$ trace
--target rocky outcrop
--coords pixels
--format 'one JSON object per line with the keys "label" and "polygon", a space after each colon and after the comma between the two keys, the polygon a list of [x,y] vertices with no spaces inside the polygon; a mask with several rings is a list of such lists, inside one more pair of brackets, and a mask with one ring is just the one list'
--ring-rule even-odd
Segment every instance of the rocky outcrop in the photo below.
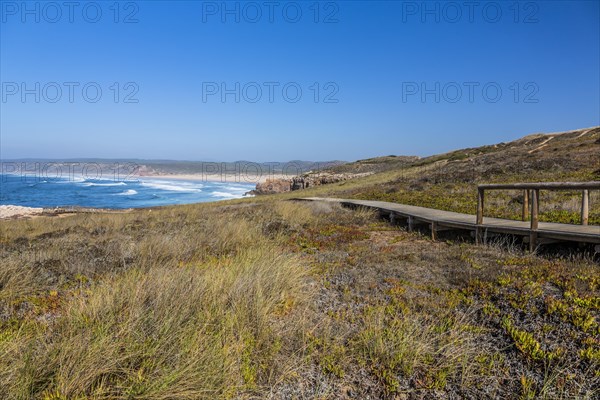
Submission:
{"label": "rocky outcrop", "polygon": [[369,175],[370,174],[332,173],[319,172],[321,173],[309,173],[293,177],[289,179],[282,178],[276,179],[269,179],[262,183],[258,183],[255,190],[249,193],[257,195],[282,193],[285,192],[300,190],[312,187],[344,181],[361,176]]}
{"label": "rocky outcrop", "polygon": [[356,177],[356,174],[344,174],[322,173],[316,174],[308,174],[292,178],[291,183],[291,190],[298,190],[321,185],[340,182]]}
{"label": "rocky outcrop", "polygon": [[249,192],[249,194],[258,195],[276,194],[278,193],[289,192],[291,189],[291,179],[283,179],[268,179],[264,182],[258,183],[253,191]]}

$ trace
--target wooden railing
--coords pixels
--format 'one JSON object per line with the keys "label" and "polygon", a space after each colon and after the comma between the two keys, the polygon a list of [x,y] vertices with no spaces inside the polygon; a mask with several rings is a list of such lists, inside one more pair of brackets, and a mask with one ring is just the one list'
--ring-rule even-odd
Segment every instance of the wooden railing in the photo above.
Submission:
{"label": "wooden railing", "polygon": [[[485,190],[523,190],[522,219],[524,222],[527,218],[529,213],[529,208],[531,208],[530,215],[531,216],[530,229],[530,250],[533,251],[537,244],[537,235],[539,220],[539,196],[540,190],[581,190],[582,194],[581,211],[581,225],[587,225],[589,218],[589,190],[600,190],[600,181],[593,181],[591,182],[554,182],[532,183],[496,184],[483,184],[478,186],[478,197],[476,221],[477,226],[476,235],[476,240],[480,243],[483,239],[483,231],[481,227],[483,225],[485,194]],[[531,200],[531,207],[529,204]]]}

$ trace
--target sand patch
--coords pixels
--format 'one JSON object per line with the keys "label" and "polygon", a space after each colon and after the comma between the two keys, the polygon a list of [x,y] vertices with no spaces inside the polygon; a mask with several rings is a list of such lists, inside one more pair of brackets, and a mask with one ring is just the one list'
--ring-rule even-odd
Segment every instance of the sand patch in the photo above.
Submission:
{"label": "sand patch", "polygon": [[39,208],[27,207],[11,205],[0,205],[0,219],[12,218],[25,217],[43,213],[43,208]]}

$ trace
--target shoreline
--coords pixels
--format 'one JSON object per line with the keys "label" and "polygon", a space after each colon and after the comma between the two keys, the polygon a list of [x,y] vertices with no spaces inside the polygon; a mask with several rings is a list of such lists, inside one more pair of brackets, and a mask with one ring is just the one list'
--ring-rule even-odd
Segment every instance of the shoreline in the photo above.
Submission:
{"label": "shoreline", "polygon": [[253,184],[264,183],[268,180],[279,179],[291,179],[292,177],[284,174],[256,175],[244,175],[242,176],[235,174],[161,174],[159,175],[149,175],[137,176],[137,178],[142,180],[147,179],[181,180],[186,180],[204,182],[227,183]]}
{"label": "shoreline", "polygon": [[[224,174],[159,174],[130,177],[135,180],[144,181],[158,180],[175,181],[206,182],[226,184],[236,184],[251,185],[241,198],[245,198],[254,197],[254,194],[249,194],[255,189],[257,184],[263,183],[271,179],[291,179],[282,174],[273,174],[269,176],[249,175],[245,175],[243,178],[238,175],[232,174],[228,175]],[[33,218],[46,215],[53,215],[77,213],[84,210],[88,211],[92,209],[84,206],[66,207],[38,207],[24,206],[9,204],[0,204],[0,220],[6,220],[26,218]],[[132,209],[110,208],[94,208],[95,211],[120,212]],[[156,206],[140,207],[136,209],[140,209],[174,205],[179,204],[177,203]],[[215,202],[229,200],[228,198],[214,200]],[[79,179],[86,179],[79,176],[75,176]],[[99,179],[114,180],[114,179],[99,178]],[[19,175],[17,174],[6,174],[9,175]]]}
{"label": "shoreline", "polygon": [[[40,180],[48,178],[56,178],[71,181],[78,179],[93,179],[112,181],[145,180],[150,179],[173,180],[203,182],[226,183],[255,184],[264,183],[268,180],[287,179],[291,179],[295,175],[277,174],[263,174],[259,175],[243,174],[213,174],[191,173],[186,174],[176,173],[178,174],[134,175],[117,179],[113,176],[88,177],[78,174],[63,176],[53,176],[47,177],[34,175],[30,175],[28,179],[36,180]],[[1,175],[14,176],[23,176],[22,174],[16,173],[5,173]]]}
{"label": "shoreline", "polygon": [[6,219],[31,217],[33,216],[42,214],[44,212],[44,208],[35,207],[31,207],[12,205],[0,205],[0,220]]}
{"label": "shoreline", "polygon": [[157,208],[170,206],[172,205],[165,205],[148,207],[134,208],[111,208],[91,207],[75,206],[53,207],[33,207],[13,205],[0,205],[0,221],[7,220],[26,219],[30,219],[42,217],[62,217],[70,215],[90,213],[99,213],[110,214],[127,213],[136,210],[142,210],[146,209],[151,210]]}

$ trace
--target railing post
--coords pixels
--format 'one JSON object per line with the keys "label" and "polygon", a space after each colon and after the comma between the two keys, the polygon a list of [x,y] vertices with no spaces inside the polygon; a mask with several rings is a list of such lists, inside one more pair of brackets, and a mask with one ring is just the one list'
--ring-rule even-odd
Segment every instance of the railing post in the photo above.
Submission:
{"label": "railing post", "polygon": [[539,189],[533,189],[532,192],[532,201],[531,214],[530,237],[530,241],[529,246],[531,252],[535,251],[537,244],[537,239],[539,207]]}
{"label": "railing post", "polygon": [[484,188],[478,188],[477,208],[476,223],[476,243],[478,244],[482,243],[482,238],[483,234],[481,225],[483,224],[484,201],[485,201]]}
{"label": "railing post", "polygon": [[522,216],[522,221],[526,221],[528,217],[529,209],[529,190],[527,189],[523,191],[523,197]]}
{"label": "railing post", "polygon": [[589,190],[585,189],[582,193],[582,199],[581,220],[581,224],[584,225],[588,225],[589,215]]}

